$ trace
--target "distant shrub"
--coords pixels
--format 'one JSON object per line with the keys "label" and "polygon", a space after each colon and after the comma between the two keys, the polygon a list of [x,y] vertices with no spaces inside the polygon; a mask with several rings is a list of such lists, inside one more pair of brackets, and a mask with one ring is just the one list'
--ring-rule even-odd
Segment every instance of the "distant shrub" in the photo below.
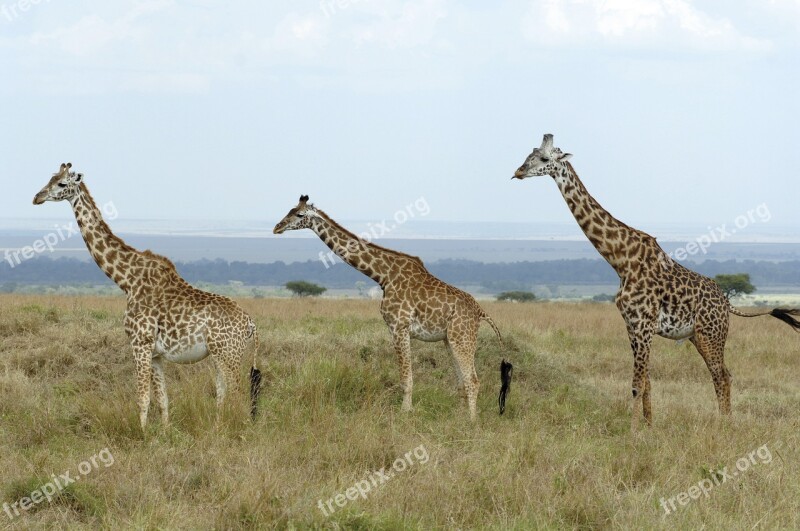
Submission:
{"label": "distant shrub", "polygon": [[533,293],[525,291],[507,291],[499,294],[496,297],[498,301],[528,302],[536,301],[536,297]]}
{"label": "distant shrub", "polygon": [[286,289],[293,292],[296,296],[317,296],[328,290],[327,288],[305,281],[290,281],[285,284]]}
{"label": "distant shrub", "polygon": [[746,273],[740,273],[736,274],[719,274],[714,277],[715,282],[719,285],[725,296],[729,298],[744,294],[748,294],[753,293],[756,289],[750,280],[750,275]]}
{"label": "distant shrub", "polygon": [[602,293],[604,294],[599,294],[592,297],[592,300],[596,302],[612,302],[615,300],[615,296],[613,295]]}

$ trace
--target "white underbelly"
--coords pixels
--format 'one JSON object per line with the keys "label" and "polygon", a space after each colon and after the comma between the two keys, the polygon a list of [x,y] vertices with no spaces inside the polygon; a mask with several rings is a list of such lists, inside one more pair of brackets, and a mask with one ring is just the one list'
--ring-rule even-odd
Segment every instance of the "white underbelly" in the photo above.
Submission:
{"label": "white underbelly", "polygon": [[417,322],[413,321],[410,327],[410,334],[413,339],[430,342],[443,341],[446,337],[446,330],[427,329]]}
{"label": "white underbelly", "polygon": [[662,313],[659,315],[658,324],[659,328],[658,333],[660,336],[668,339],[679,340],[687,339],[693,336],[695,332],[694,322],[689,323],[677,321],[674,317]]}
{"label": "white underbelly", "polygon": [[208,349],[206,343],[202,341],[188,345],[182,345],[178,344],[169,348],[160,341],[156,341],[155,356],[162,356],[170,362],[184,364],[193,363],[204,359],[208,354]]}

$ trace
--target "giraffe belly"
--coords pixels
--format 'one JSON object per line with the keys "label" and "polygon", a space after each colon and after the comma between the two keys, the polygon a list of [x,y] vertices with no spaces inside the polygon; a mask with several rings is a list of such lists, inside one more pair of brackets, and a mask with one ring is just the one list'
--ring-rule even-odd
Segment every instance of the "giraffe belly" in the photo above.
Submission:
{"label": "giraffe belly", "polygon": [[693,336],[695,332],[695,323],[680,319],[672,315],[661,312],[659,316],[658,323],[658,334],[662,337],[675,340],[682,340],[687,339]]}
{"label": "giraffe belly", "polygon": [[426,328],[422,326],[419,322],[413,321],[410,326],[410,336],[414,339],[429,342],[443,341],[446,337],[446,330],[441,330]]}
{"label": "giraffe belly", "polygon": [[185,364],[193,363],[204,359],[208,354],[208,349],[205,342],[201,341],[187,345],[178,343],[169,346],[165,345],[163,341],[157,340],[155,351],[156,356],[162,356],[167,360],[174,363]]}

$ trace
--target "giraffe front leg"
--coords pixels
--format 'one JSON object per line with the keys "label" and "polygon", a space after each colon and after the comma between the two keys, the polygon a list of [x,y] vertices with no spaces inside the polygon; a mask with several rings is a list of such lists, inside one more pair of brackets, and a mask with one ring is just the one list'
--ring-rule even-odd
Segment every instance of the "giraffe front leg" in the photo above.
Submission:
{"label": "giraffe front leg", "polygon": [[140,425],[143,432],[146,428],[147,419],[151,396],[152,368],[152,348],[144,345],[134,346],[134,352],[137,382],[137,401],[139,412]]}
{"label": "giraffe front leg", "polygon": [[412,401],[412,397],[413,381],[410,352],[410,335],[407,327],[397,327],[393,333],[393,342],[398,360],[401,384],[404,394],[401,409],[402,412],[409,412],[413,410]]}
{"label": "giraffe front leg", "polygon": [[169,426],[168,399],[166,389],[166,382],[163,369],[162,358],[158,357],[152,359],[152,377],[153,391],[160,410],[163,428]]}
{"label": "giraffe front leg", "polygon": [[[633,433],[638,430],[640,414],[644,416],[647,423],[652,424],[652,411],[650,406],[649,367],[649,356],[652,337],[651,327],[647,326],[629,327],[630,342],[634,358],[634,366],[632,382],[632,407],[631,428]],[[647,397],[645,409],[645,394]]]}
{"label": "giraffe front leg", "polygon": [[652,418],[651,399],[650,395],[651,393],[651,389],[649,373],[649,368],[645,372],[643,392],[642,397],[643,415],[648,425],[652,425]]}

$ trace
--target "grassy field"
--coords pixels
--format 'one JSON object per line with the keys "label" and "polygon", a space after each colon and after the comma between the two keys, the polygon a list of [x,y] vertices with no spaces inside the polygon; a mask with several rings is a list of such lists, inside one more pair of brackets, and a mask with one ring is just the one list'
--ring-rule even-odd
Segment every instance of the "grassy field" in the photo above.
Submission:
{"label": "grassy field", "polygon": [[[376,301],[245,299],[240,302],[258,322],[262,343],[258,358],[266,376],[259,419],[249,423],[243,398],[216,423],[211,360],[191,366],[167,366],[172,425],[163,431],[154,407],[146,435],[140,432],[134,398],[133,360],[122,328],[122,297],[48,297],[0,296],[0,503],[12,504],[68,471],[81,478],[14,519],[0,511],[0,526],[22,529],[52,528],[237,529],[263,528],[424,529],[481,528],[507,529],[800,528],[800,337],[774,318],[733,319],[726,360],[733,375],[733,416],[720,420],[709,373],[691,345],[656,340],[652,357],[654,425],[632,436],[628,414],[632,361],[622,321],[613,304],[484,304],[506,337],[506,349],[501,349],[488,326],[481,329],[477,368],[482,384],[477,425],[470,425],[456,393],[454,369],[442,344],[413,343],[415,412],[401,415],[396,360]],[[515,363],[514,380],[505,416],[497,416],[498,365],[503,356]],[[368,492],[352,501],[355,486],[371,482]],[[706,485],[707,496],[690,499],[698,484]],[[678,500],[668,515],[659,500]],[[376,472],[396,466],[389,481]],[[318,507],[332,499],[333,512]]]}

